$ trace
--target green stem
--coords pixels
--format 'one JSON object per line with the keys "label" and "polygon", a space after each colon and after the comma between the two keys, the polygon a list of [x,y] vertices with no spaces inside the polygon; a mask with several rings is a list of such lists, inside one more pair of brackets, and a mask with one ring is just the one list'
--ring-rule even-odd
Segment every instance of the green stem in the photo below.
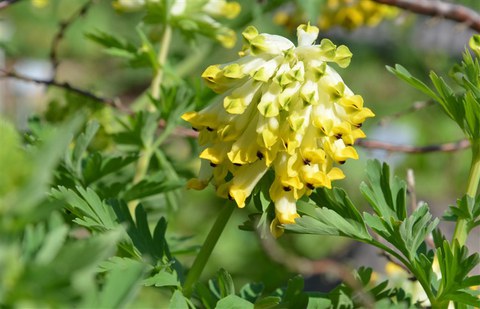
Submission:
{"label": "green stem", "polygon": [[[150,162],[151,157],[153,153],[152,148],[153,147],[148,147],[141,151],[141,155],[137,162],[135,173],[133,179],[133,184],[137,184],[138,183],[146,176]],[[130,211],[131,216],[135,221],[135,211],[136,207],[138,204],[138,200],[133,200],[129,202],[128,203],[128,207]]]}
{"label": "green stem", "polygon": [[160,87],[163,80],[164,66],[166,62],[166,58],[167,58],[172,36],[172,30],[170,26],[166,24],[163,34],[159,52],[157,56],[157,61],[159,66],[152,81],[151,86],[151,91],[152,97],[157,101],[160,97]]}
{"label": "green stem", "polygon": [[477,193],[477,191],[480,181],[480,140],[476,141],[472,141],[472,163],[468,180],[467,190],[466,194],[470,196],[471,197],[475,197]]}
{"label": "green stem", "polygon": [[[172,36],[172,29],[168,24],[164,30],[159,51],[157,57],[158,66],[151,84],[151,91],[152,97],[157,101],[160,97],[160,87],[163,79],[164,67],[167,58]],[[133,184],[136,184],[142,180],[146,176],[151,158],[154,152],[153,142],[149,142],[140,153],[140,157],[137,163],[133,180]],[[132,217],[134,217],[135,209],[138,203],[137,199],[127,203]],[[150,111],[154,112],[154,105],[148,104]]]}
{"label": "green stem", "polygon": [[232,213],[235,208],[231,203],[227,203],[223,208],[219,214],[203,245],[199,253],[194,261],[192,266],[187,275],[183,288],[183,293],[186,297],[190,297],[193,291],[194,285],[198,280],[214,248],[226,225]]}
{"label": "green stem", "polygon": [[410,262],[410,261],[394,250],[383,244],[379,242],[374,240],[364,241],[366,243],[375,246],[388,253],[396,258],[407,268],[408,268],[422,286],[425,292],[431,303],[431,304],[435,304],[436,300],[435,296],[431,290],[430,283],[423,278],[416,270]]}
{"label": "green stem", "polygon": [[[471,140],[472,157],[472,161],[470,169],[470,173],[468,178],[467,189],[466,194],[471,197],[475,199],[480,180],[480,140]],[[465,244],[468,234],[468,230],[467,221],[464,219],[459,219],[458,218],[453,237],[453,240],[457,240],[461,246]]]}

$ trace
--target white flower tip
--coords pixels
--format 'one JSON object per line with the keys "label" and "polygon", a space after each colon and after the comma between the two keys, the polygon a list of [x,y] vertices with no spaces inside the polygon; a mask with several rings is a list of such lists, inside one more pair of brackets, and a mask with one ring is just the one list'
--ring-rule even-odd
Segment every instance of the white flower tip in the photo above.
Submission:
{"label": "white flower tip", "polygon": [[318,36],[319,32],[319,28],[314,26],[311,26],[309,22],[307,25],[303,24],[298,27],[297,28],[298,46],[308,46],[313,45]]}

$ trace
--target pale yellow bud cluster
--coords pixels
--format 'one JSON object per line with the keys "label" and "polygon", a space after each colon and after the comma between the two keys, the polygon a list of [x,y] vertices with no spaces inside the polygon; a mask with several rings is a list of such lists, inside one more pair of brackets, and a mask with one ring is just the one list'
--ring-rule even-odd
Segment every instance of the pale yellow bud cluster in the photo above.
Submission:
{"label": "pale yellow bud cluster", "polygon": [[[398,13],[398,9],[369,0],[327,0],[322,3],[319,9],[318,25],[320,29],[325,30],[329,29],[335,26],[339,26],[351,30],[364,26],[373,27],[379,24],[382,20],[394,18]],[[289,28],[296,24],[305,20],[305,13],[297,9],[291,11],[285,10],[281,10],[276,13],[274,17],[274,22],[280,25],[283,25]]]}
{"label": "pale yellow bud cluster", "polygon": [[363,26],[367,26],[372,27],[378,25],[383,19],[395,17],[397,14],[398,10],[389,6],[377,3],[370,0],[327,0],[319,18],[318,24],[321,29],[327,29],[337,25],[351,30]]}
{"label": "pale yellow bud cluster", "polygon": [[118,11],[127,12],[133,12],[147,9],[155,11],[155,15],[162,16],[162,10],[168,10],[169,21],[171,25],[190,34],[198,33],[212,38],[218,41],[227,48],[234,47],[236,40],[236,33],[231,29],[224,26],[215,19],[222,18],[233,19],[238,15],[241,9],[240,4],[234,1],[228,2],[225,0],[173,0],[170,7],[166,8],[163,0],[114,0],[113,5]]}
{"label": "pale yellow bud cluster", "polygon": [[365,119],[375,115],[367,108],[363,107],[363,98],[353,93],[345,84],[337,72],[326,63],[333,62],[342,68],[348,66],[352,54],[346,46],[336,46],[326,38],[316,45],[319,28],[308,25],[302,25],[297,28],[298,46],[282,36],[260,33],[253,27],[248,27],[243,33],[245,44],[239,60],[224,64],[211,66],[206,69],[202,76],[210,88],[218,93],[224,94],[213,104],[198,112],[188,112],[181,117],[190,123],[195,130],[199,131],[199,143],[204,149],[200,156],[203,160],[199,177],[189,182],[189,188],[202,189],[212,182],[220,196],[234,200],[239,207],[244,207],[246,200],[258,182],[270,168],[276,174],[269,190],[270,198],[275,204],[276,219],[272,222],[272,232],[276,235],[282,233],[277,224],[292,224],[297,216],[296,201],[318,187],[331,188],[331,181],[345,177],[343,173],[336,165],[343,164],[348,158],[357,159],[358,155],[353,146],[356,139],[366,137],[360,128]]}

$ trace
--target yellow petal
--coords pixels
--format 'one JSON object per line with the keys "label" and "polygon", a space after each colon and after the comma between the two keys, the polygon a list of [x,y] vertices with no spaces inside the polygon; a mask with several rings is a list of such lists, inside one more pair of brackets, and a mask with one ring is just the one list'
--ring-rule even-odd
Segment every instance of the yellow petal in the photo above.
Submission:
{"label": "yellow petal", "polygon": [[245,202],[246,198],[250,195],[253,189],[258,182],[264,175],[268,168],[262,160],[258,160],[252,164],[241,166],[234,175],[229,189],[229,193],[230,197],[234,199],[240,209],[245,206]]}
{"label": "yellow petal", "polygon": [[296,210],[296,200],[294,197],[292,192],[285,192],[279,199],[275,201],[275,209],[276,217],[279,223],[286,224],[295,224],[295,219],[299,217],[299,216]]}

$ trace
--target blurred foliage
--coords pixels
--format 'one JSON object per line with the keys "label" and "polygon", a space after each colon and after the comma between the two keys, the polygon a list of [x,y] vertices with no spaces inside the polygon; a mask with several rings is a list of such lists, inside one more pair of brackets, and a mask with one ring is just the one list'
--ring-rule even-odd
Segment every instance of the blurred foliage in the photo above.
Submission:
{"label": "blurred foliage", "polygon": [[[128,307],[283,308],[354,308],[376,300],[378,308],[420,306],[409,290],[395,287],[375,279],[380,269],[359,268],[354,275],[355,281],[339,283],[329,279],[326,286],[314,285],[271,259],[262,248],[256,233],[239,231],[254,226],[255,213],[269,208],[268,201],[261,197],[233,215],[191,299],[184,297],[181,288],[190,265],[223,202],[210,190],[195,192],[184,190],[184,184],[197,172],[199,147],[194,140],[179,134],[177,128],[184,125],[178,117],[186,110],[198,109],[214,100],[216,96],[199,82],[199,76],[207,65],[230,61],[241,47],[240,32],[250,23],[267,32],[293,37],[295,26],[291,21],[278,25],[279,18],[307,11],[309,20],[316,20],[323,13],[312,9],[327,4],[325,0],[269,1],[243,0],[239,16],[232,20],[221,20],[221,25],[235,31],[238,41],[232,49],[227,50],[204,34],[192,35],[199,27],[174,29],[166,63],[160,65],[157,60],[165,19],[154,25],[144,22],[145,12],[118,12],[109,1],[98,1],[83,15],[69,24],[58,46],[60,63],[56,79],[108,97],[118,97],[129,113],[61,89],[49,88],[44,106],[39,109],[35,97],[17,98],[12,95],[20,90],[1,91],[0,149],[0,307]],[[302,201],[298,206],[304,217],[289,229],[316,236],[288,233],[277,241],[281,248],[313,260],[333,256],[345,264],[354,264],[347,255],[356,248],[351,239],[372,244],[399,258],[422,284],[439,307],[454,301],[478,308],[478,292],[469,288],[480,284],[478,277],[469,272],[478,262],[478,254],[469,254],[466,246],[446,240],[436,226],[438,217],[453,203],[445,217],[452,221],[465,220],[477,252],[479,198],[464,196],[471,154],[467,151],[414,155],[398,154],[380,150],[363,149],[359,161],[346,163],[346,178],[336,184],[344,189],[318,190],[309,201]],[[320,33],[338,44],[347,44],[355,56],[343,78],[377,115],[378,119],[367,122],[364,128],[370,138],[415,145],[437,144],[462,139],[464,130],[470,138],[477,135],[479,106],[478,59],[465,52],[463,65],[460,53],[448,53],[446,48],[419,48],[421,39],[410,34],[423,27],[436,28],[421,19],[400,11],[395,21],[383,21],[378,28],[346,31],[335,28]],[[27,59],[49,64],[52,38],[59,32],[59,24],[73,16],[86,1],[21,1],[0,11],[0,52],[6,55],[5,67],[13,67]],[[401,176],[411,167],[415,172],[418,198],[427,202],[412,212],[408,211],[405,183],[397,178],[390,180],[388,166],[372,161],[365,176],[366,160],[373,157],[386,161]],[[379,124],[380,120],[408,109],[413,103],[427,99],[417,88],[441,103]],[[165,71],[159,99],[152,97],[150,86],[152,79],[160,68]],[[30,118],[25,129],[17,129],[15,121],[20,113],[28,113]],[[403,64],[393,72],[415,87],[403,84],[384,68]],[[440,77],[451,71],[455,84],[449,87]],[[433,230],[435,249],[428,249],[424,240]],[[139,165],[147,154],[148,158],[144,175],[138,180]],[[453,1],[480,10],[477,0]],[[151,7],[148,12],[167,15],[164,8]],[[466,107],[459,113],[450,111],[463,101]],[[369,181],[358,190],[358,184],[365,179]]]}

